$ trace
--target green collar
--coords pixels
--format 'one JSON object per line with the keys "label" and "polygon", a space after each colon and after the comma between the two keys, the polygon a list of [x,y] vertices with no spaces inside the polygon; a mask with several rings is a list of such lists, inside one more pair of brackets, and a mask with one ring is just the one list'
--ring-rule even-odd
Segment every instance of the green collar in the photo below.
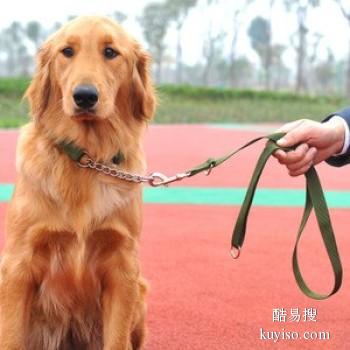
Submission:
{"label": "green collar", "polygon": [[[83,149],[78,146],[72,141],[71,142],[67,141],[62,141],[57,144],[57,145],[60,149],[64,151],[73,161],[79,161],[87,152]],[[110,160],[116,165],[119,165],[126,159],[121,151],[117,151],[119,152]]]}

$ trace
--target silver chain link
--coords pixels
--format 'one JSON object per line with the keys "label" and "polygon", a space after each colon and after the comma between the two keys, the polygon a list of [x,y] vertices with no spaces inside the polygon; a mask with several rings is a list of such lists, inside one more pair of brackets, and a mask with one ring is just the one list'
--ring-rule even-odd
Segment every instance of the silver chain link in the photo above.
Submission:
{"label": "silver chain link", "polygon": [[168,184],[175,181],[179,181],[186,177],[190,176],[190,173],[181,173],[174,175],[176,176],[168,177],[160,172],[155,172],[147,176],[143,175],[135,174],[126,172],[116,168],[108,166],[102,163],[95,161],[86,154],[77,162],[79,167],[93,169],[106,175],[121,179],[127,181],[137,183],[148,183],[152,186],[155,187]]}

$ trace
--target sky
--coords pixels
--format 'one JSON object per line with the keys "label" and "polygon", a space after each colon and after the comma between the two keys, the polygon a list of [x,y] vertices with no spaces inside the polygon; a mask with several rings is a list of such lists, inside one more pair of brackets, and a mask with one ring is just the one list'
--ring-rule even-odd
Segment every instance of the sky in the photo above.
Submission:
{"label": "sky", "polygon": [[[109,15],[117,10],[128,14],[128,19],[124,24],[125,28],[146,46],[142,36],[142,31],[137,22],[136,18],[141,15],[143,8],[150,0],[60,0],[56,1],[40,0],[10,0],[2,5],[0,16],[0,28],[7,26],[13,21],[27,22],[31,20],[38,20],[47,27],[51,27],[56,22],[64,22],[69,15],[84,15],[89,14]],[[205,0],[200,0],[198,9],[191,11],[183,30],[183,55],[185,63],[194,64],[201,60],[203,41],[211,25],[213,33],[223,31],[227,36],[227,44],[224,49],[225,53],[229,52],[230,39],[232,35],[232,20],[234,9],[242,4],[243,0],[219,0],[220,5],[209,10],[204,6]],[[323,0],[321,7],[311,10],[309,14],[309,24],[310,32],[317,32],[324,36],[320,48],[320,58],[326,57],[327,47],[331,48],[335,56],[340,59],[346,58],[349,50],[350,40],[350,27],[341,13],[334,0]],[[296,14],[286,12],[282,0],[276,0],[276,5],[273,11],[273,42],[283,44],[290,47],[284,54],[284,60],[289,68],[295,64],[295,54],[290,44],[291,34],[296,31]],[[250,6],[241,20],[242,24],[237,48],[239,54],[248,56],[251,61],[257,64],[259,60],[255,52],[251,49],[249,40],[246,34],[252,19],[257,16],[268,16],[267,0],[256,0],[254,4]],[[168,47],[168,52],[174,52],[176,41],[175,30],[170,30],[166,40]],[[350,0],[343,0],[348,3],[350,8]]]}

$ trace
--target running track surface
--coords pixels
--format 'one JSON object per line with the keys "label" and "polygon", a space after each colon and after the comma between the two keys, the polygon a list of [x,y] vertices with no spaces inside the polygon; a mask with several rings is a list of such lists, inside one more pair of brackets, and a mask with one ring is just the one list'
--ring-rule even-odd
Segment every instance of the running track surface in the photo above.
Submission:
{"label": "running track surface", "polygon": [[[340,292],[326,301],[316,301],[309,299],[302,294],[295,283],[291,267],[291,258],[296,232],[302,213],[302,206],[285,207],[270,206],[268,202],[253,207],[249,221],[246,242],[240,258],[236,262],[230,258],[229,249],[232,228],[239,209],[239,205],[201,204],[167,204],[148,201],[145,205],[145,219],[141,245],[141,256],[143,272],[150,284],[148,319],[149,333],[147,350],[204,350],[307,349],[350,350],[350,237],[347,221],[350,211],[349,205],[341,202],[330,211],[344,268],[344,281]],[[252,138],[274,129],[274,126],[243,128],[228,128],[203,125],[179,125],[175,126],[150,126],[145,142],[150,171],[158,170],[168,174],[187,169],[202,162],[210,156],[219,156]],[[201,175],[181,182],[181,191],[203,188],[217,189],[246,187],[263,144],[259,143],[246,150],[208,176]],[[304,274],[311,287],[324,292],[330,289],[333,282],[332,273],[313,217],[305,233],[300,250],[300,260]],[[270,160],[259,184],[259,188],[302,191],[304,187],[304,178],[295,179],[288,176],[285,169],[274,160]],[[14,153],[17,131],[0,132],[0,184],[13,183],[15,178]],[[317,167],[325,190],[341,193],[350,190],[350,167],[338,169],[322,164]],[[300,338],[311,334],[322,336],[321,332],[329,332],[330,340],[262,340],[271,331],[280,332],[280,338],[288,332],[298,332]],[[7,204],[4,200],[0,205],[0,238],[3,245],[4,215]],[[303,321],[304,309],[313,309],[317,311],[316,321]],[[287,311],[287,319],[273,322],[273,313],[275,309]],[[287,320],[297,307],[301,317],[299,321]]]}

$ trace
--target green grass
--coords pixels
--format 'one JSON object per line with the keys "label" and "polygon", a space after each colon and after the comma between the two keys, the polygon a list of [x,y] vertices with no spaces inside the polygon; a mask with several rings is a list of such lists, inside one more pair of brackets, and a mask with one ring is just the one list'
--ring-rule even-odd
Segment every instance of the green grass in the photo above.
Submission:
{"label": "green grass", "polygon": [[0,93],[0,128],[6,128],[17,127],[22,125],[28,121],[27,114],[28,116],[28,109],[26,103],[22,102],[20,97],[8,96],[4,95]]}
{"label": "green grass", "polygon": [[28,107],[26,102],[22,101],[22,97],[28,85],[30,80],[27,78],[2,78],[0,81],[0,128],[11,128],[20,126],[24,124],[28,121]]}
{"label": "green grass", "polygon": [[277,101],[281,100],[288,101],[303,101],[316,102],[321,100],[328,101],[339,101],[343,98],[340,96],[331,96],[303,95],[288,91],[257,90],[249,89],[236,89],[220,88],[196,86],[184,85],[163,85],[159,87],[159,91],[168,95],[186,98],[199,99],[221,100],[243,99],[267,99]]}
{"label": "green grass", "polygon": [[239,123],[266,122],[285,122],[294,120],[300,118],[308,118],[316,120],[321,120],[327,115],[344,107],[348,103],[345,99],[341,102],[335,101],[321,101],[317,102],[305,101],[292,101],[264,99],[258,99],[240,98],[229,100],[207,100],[203,99],[197,100],[190,98],[168,96],[165,94],[161,94],[161,101],[156,114],[155,122],[162,123]]}
{"label": "green grass", "polygon": [[[339,96],[319,96],[299,95],[289,92],[282,92],[243,90],[164,85],[158,88],[159,104],[154,121],[156,123],[239,123],[266,122],[285,122],[301,118],[320,120],[330,113],[338,110],[350,103],[346,98]],[[29,82],[28,78],[10,79],[0,79],[0,127],[6,128],[19,126],[27,122],[28,109],[26,102],[21,102],[21,98]]]}
{"label": "green grass", "polygon": [[30,78],[24,77],[22,78],[0,78],[0,95],[10,95],[19,97],[23,95],[30,82]]}

